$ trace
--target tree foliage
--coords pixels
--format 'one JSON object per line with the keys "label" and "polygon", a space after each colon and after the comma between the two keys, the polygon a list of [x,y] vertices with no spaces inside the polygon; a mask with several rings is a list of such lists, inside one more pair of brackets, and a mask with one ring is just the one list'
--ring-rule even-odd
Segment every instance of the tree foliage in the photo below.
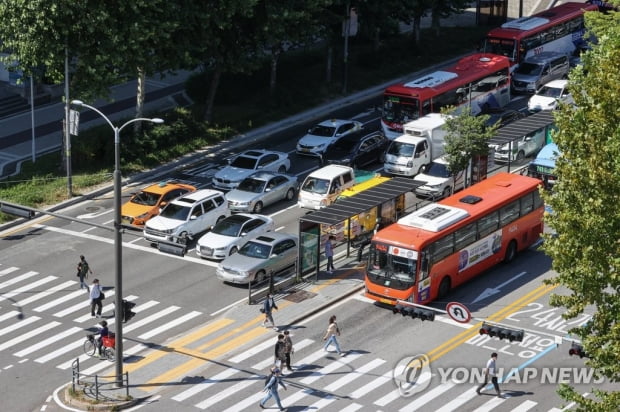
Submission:
{"label": "tree foliage", "polygon": [[[558,274],[548,282],[559,283],[568,289],[568,293],[552,295],[551,304],[566,308],[565,318],[574,318],[589,308],[594,308],[593,317],[588,323],[570,331],[579,337],[589,358],[587,362],[597,373],[615,383],[620,380],[620,210],[620,84],[620,14],[587,13],[586,20],[598,42],[583,58],[583,66],[571,72],[569,84],[577,106],[563,106],[556,114],[557,133],[553,136],[561,154],[556,163],[557,182],[552,193],[543,193],[545,200],[554,212],[545,216],[545,220],[555,233],[545,237],[544,250],[553,258],[553,268]],[[563,385],[559,392],[565,399],[576,402],[583,411],[608,411],[620,409],[620,393],[600,391],[593,387],[593,396],[585,398],[568,385]]]}

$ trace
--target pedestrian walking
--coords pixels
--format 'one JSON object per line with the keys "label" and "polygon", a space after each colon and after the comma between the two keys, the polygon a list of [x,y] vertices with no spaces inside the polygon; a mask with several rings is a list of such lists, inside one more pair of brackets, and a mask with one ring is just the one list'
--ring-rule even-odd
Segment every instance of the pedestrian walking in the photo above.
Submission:
{"label": "pedestrian walking", "polygon": [[89,265],[85,259],[84,255],[80,255],[80,260],[77,266],[77,275],[80,281],[80,288],[83,289],[85,288],[87,291],[87,293],[90,293],[90,289],[88,285],[85,281],[88,277],[88,273],[92,274],[92,270],[90,269]]}
{"label": "pedestrian walking", "polygon": [[274,330],[278,330],[275,324],[272,314],[272,310],[279,310],[271,294],[267,294],[263,304],[262,312],[265,314],[265,318],[263,322],[263,326],[267,328],[267,322],[270,322]]}
{"label": "pedestrian walking", "polygon": [[484,383],[478,386],[476,390],[477,394],[481,396],[481,391],[485,388],[488,383],[490,377],[495,390],[498,397],[501,397],[501,394],[498,383],[496,362],[498,355],[496,352],[491,354],[491,358],[487,362],[485,369],[485,378]]}
{"label": "pedestrian walking", "polygon": [[286,367],[288,371],[292,372],[293,370],[290,363],[291,361],[291,356],[294,352],[293,344],[292,340],[290,336],[290,332],[287,330],[283,332],[284,336],[284,347],[285,361]]}
{"label": "pedestrian walking", "polygon": [[328,340],[324,346],[324,350],[326,351],[330,344],[334,344],[336,348],[337,353],[341,356],[345,356],[345,353],[341,351],[339,344],[337,340],[337,336],[340,336],[340,331],[338,326],[336,322],[336,316],[332,315],[329,320],[329,324],[326,333],[323,338],[324,341]]}
{"label": "pedestrian walking", "polygon": [[327,240],[325,244],[325,255],[327,259],[327,263],[326,270],[328,274],[332,274],[334,269],[333,260],[333,243],[332,243],[335,239],[334,235],[330,235]]}
{"label": "pedestrian walking", "polygon": [[[91,316],[97,316],[97,318],[101,318],[102,308],[102,301],[105,297],[103,293],[98,279],[94,279],[90,289],[89,295],[91,300]],[[98,309],[95,315],[95,307]]]}
{"label": "pedestrian walking", "polygon": [[273,396],[280,411],[287,411],[283,408],[278,392],[278,385],[281,385],[286,391],[287,389],[281,378],[281,372],[278,367],[274,366],[271,370],[271,377],[266,384],[262,392],[267,392],[267,395],[260,401],[259,406],[263,409],[265,409],[265,403]]}
{"label": "pedestrian walking", "polygon": [[274,363],[276,367],[281,368],[286,360],[285,351],[285,334],[279,334],[274,350]]}

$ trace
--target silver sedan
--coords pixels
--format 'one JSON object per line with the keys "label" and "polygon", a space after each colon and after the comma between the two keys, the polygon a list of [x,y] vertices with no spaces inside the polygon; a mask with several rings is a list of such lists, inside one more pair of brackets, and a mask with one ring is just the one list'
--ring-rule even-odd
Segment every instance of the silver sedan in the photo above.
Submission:
{"label": "silver sedan", "polygon": [[227,257],[219,265],[216,271],[217,278],[232,283],[240,283],[261,282],[271,273],[277,274],[282,273],[288,268],[294,268],[298,254],[298,240],[297,236],[284,233],[268,232],[248,241],[237,253]]}
{"label": "silver sedan", "polygon": [[264,207],[282,200],[290,201],[294,199],[297,193],[299,185],[298,181],[296,177],[273,172],[263,171],[259,171],[244,179],[237,187],[226,194],[226,198],[231,212],[238,212],[261,213]]}

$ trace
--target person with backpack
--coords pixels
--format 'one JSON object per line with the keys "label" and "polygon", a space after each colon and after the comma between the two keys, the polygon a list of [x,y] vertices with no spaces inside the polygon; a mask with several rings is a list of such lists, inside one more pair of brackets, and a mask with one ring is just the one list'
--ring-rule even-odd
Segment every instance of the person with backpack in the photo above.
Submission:
{"label": "person with backpack", "polygon": [[83,289],[85,288],[87,291],[87,293],[90,293],[90,289],[85,280],[88,276],[89,273],[92,274],[92,270],[90,269],[89,265],[85,259],[85,255],[80,255],[80,260],[77,266],[77,275],[80,281],[80,288]]}
{"label": "person with backpack", "polygon": [[285,336],[284,334],[279,334],[274,350],[274,363],[278,368],[282,368],[283,365],[286,359],[285,350],[286,349]]}
{"label": "person with backpack", "polygon": [[267,327],[267,322],[270,322],[274,330],[279,331],[275,324],[272,314],[272,310],[279,310],[272,296],[268,293],[263,303],[262,311],[265,315],[265,319],[263,322],[263,327]]}
{"label": "person with backpack", "polygon": [[98,279],[94,279],[90,289],[89,295],[91,300],[91,316],[95,318],[95,308],[97,308],[96,316],[99,318],[101,317],[102,309],[102,301],[105,297],[104,295]]}
{"label": "person with backpack", "polygon": [[265,403],[273,396],[280,411],[287,411],[283,408],[278,392],[278,385],[281,385],[286,391],[287,389],[281,378],[281,372],[279,368],[274,365],[271,369],[271,375],[269,376],[264,388],[262,392],[267,392],[267,395],[260,401],[259,406],[263,409],[265,409]]}

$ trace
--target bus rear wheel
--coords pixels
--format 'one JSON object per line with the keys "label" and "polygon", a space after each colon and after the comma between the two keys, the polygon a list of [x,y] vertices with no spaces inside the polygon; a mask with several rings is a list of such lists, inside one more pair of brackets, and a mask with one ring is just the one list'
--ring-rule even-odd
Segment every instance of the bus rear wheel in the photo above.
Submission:
{"label": "bus rear wheel", "polygon": [[442,279],[442,280],[439,287],[438,293],[438,297],[441,298],[447,296],[447,295],[450,291],[451,287],[451,283],[450,278],[447,276]]}
{"label": "bus rear wheel", "polygon": [[506,251],[505,255],[504,260],[505,263],[509,263],[515,259],[517,252],[517,247],[516,242],[515,240],[511,240],[508,245]]}

